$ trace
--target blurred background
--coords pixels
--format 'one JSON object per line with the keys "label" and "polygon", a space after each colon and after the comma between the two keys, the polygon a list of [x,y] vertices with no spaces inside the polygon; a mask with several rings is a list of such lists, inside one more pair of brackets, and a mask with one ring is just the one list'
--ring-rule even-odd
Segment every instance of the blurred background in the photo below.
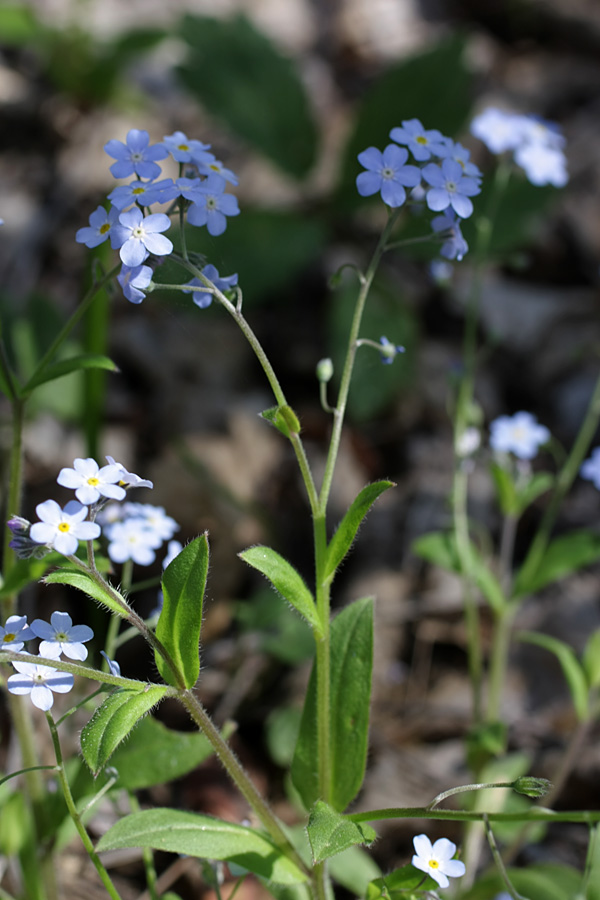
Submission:
{"label": "blurred background", "polygon": [[[262,0],[41,0],[0,4],[0,296],[3,336],[25,376],[84,294],[94,265],[114,265],[107,245],[90,252],[74,236],[114,186],[103,144],[133,128],[146,129],[154,142],[178,129],[207,144],[239,177],[240,214],[217,239],[192,228],[187,241],[224,275],[238,272],[246,316],[263,343],[297,414],[316,477],[324,465],[331,420],[319,405],[315,363],[330,355],[339,374],[358,282],[348,269],[334,291],[327,280],[343,263],[366,264],[386,217],[382,203],[356,195],[357,152],[387,145],[389,130],[412,116],[466,144],[485,176],[473,219],[484,209],[496,160],[468,133],[471,117],[491,104],[555,121],[565,132],[570,179],[565,189],[536,188],[516,171],[496,215],[483,291],[477,395],[485,424],[496,416],[527,408],[568,447],[578,429],[598,374],[600,227],[600,6],[593,0]],[[77,456],[114,457],[155,484],[154,492],[134,499],[160,504],[179,522],[182,542],[208,528],[212,555],[203,639],[202,697],[219,722],[237,720],[236,749],[290,821],[295,816],[280,769],[290,758],[312,647],[301,623],[235,556],[251,543],[268,542],[312,579],[310,521],[294,459],[286,442],[258,416],[273,403],[264,376],[243,338],[221,308],[197,309],[187,294],[154,292],[138,307],[127,302],[118,288],[100,297],[64,352],[106,352],[121,371],[64,377],[36,394],[26,426],[26,516],[47,497],[69,499],[54,479]],[[388,477],[399,485],[377,502],[334,588],[336,606],[368,593],[377,596],[374,703],[369,774],[357,807],[424,804],[446,787],[466,780],[464,741],[471,719],[460,584],[454,576],[427,566],[410,552],[414,538],[448,524],[453,460],[449,405],[460,369],[464,304],[471,278],[469,255],[441,281],[431,274],[436,245],[418,245],[386,256],[367,309],[361,336],[406,345],[407,353],[383,368],[376,352],[361,350],[332,498],[331,527],[366,482]],[[504,699],[512,750],[525,754],[535,774],[548,776],[575,721],[559,666],[548,653],[517,647]],[[597,568],[562,581],[525,605],[518,625],[559,635],[579,649],[600,620]],[[229,818],[245,815],[224,777],[210,763],[158,799]],[[570,808],[598,805],[598,751],[590,740],[557,804]],[[472,515],[495,541],[499,528],[492,483],[481,463],[471,475]],[[598,525],[597,493],[590,483],[575,484],[557,529]],[[569,825],[527,851],[580,865],[587,833]],[[403,863],[411,854],[412,827],[385,825],[374,855],[385,869]],[[24,612],[39,614],[66,602],[58,592],[29,590]],[[124,647],[120,661],[126,675],[149,672],[141,646]],[[516,552],[521,557],[540,514],[542,499],[521,523]],[[408,237],[429,231],[428,219],[407,215],[402,227]],[[0,438],[5,457],[10,441],[8,409],[0,403]],[[191,871],[177,888],[183,897],[202,890]],[[157,272],[158,281],[185,280],[168,263]],[[171,726],[188,727],[166,703],[160,714]],[[156,605],[155,591],[135,599],[145,614]],[[475,229],[467,221],[464,235],[472,245]],[[84,614],[103,628],[96,610]]]}

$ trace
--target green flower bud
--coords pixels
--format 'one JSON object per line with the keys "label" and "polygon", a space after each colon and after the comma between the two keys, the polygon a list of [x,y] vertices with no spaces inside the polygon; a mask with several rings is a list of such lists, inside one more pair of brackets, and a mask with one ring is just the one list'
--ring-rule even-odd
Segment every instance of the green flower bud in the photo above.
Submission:
{"label": "green flower bud", "polygon": [[534,799],[542,797],[549,792],[552,786],[551,782],[544,778],[538,778],[530,776],[521,776],[512,783],[512,789],[519,793]]}

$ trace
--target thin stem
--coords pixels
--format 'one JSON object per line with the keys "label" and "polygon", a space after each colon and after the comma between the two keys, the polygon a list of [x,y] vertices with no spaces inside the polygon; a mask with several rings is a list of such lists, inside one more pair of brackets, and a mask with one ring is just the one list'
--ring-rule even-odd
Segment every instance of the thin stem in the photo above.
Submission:
{"label": "thin stem", "polygon": [[327,545],[326,522],[324,514],[313,518],[316,578],[316,600],[317,612],[320,622],[320,635],[315,632],[316,650],[317,729],[319,785],[321,799],[331,802],[331,744],[330,735],[331,727],[330,622],[330,583],[326,580],[324,571]]}
{"label": "thin stem", "polygon": [[[61,671],[65,671],[78,676],[123,688],[141,691],[145,690],[149,683],[114,675],[82,665],[66,661],[62,659],[48,658],[40,656],[35,656],[35,663],[53,668]],[[31,655],[23,651],[19,652],[5,650],[0,652],[0,662],[7,662],[18,661],[31,663],[32,659]],[[175,696],[177,692],[176,688],[159,685],[165,688],[166,696]],[[14,695],[10,694],[15,700],[19,699]],[[19,708],[23,705],[19,703]]]}
{"label": "thin stem", "polygon": [[82,822],[76,807],[65,772],[57,729],[51,714],[48,710],[46,716],[50,730],[58,768],[59,778],[68,811],[85,848],[98,874],[108,893],[113,900],[121,900],[120,896],[101,861],[96,853],[91,840]]}
{"label": "thin stem", "polygon": [[497,846],[493,832],[490,825],[488,815],[484,813],[484,825],[486,834],[492,855],[506,887],[513,900],[528,900],[519,894],[512,884]]}
{"label": "thin stem", "polygon": [[297,865],[299,869],[310,877],[310,872],[289,841],[276,817],[244,769],[233,751],[222,737],[200,702],[191,690],[185,690],[178,693],[178,698],[188,711],[191,717],[210,743],[225,769],[278,847]]}
{"label": "thin stem", "polygon": [[[41,359],[30,379],[31,382],[38,377],[52,359],[62,344],[76,325],[81,319],[99,291],[103,290],[106,286],[116,275],[120,269],[120,264],[111,269],[99,282],[93,284],[85,295],[81,302],[61,330]],[[27,391],[27,383],[22,390]]]}
{"label": "thin stem", "polygon": [[[288,406],[285,395],[274,370],[258,338],[241,312],[241,305],[234,305],[199,269],[183,258],[173,255],[174,260],[178,261],[206,286],[231,316],[237,324],[253,350],[266,376],[278,406]],[[305,486],[309,503],[313,512],[317,509],[318,499],[311,470],[299,434],[290,433],[290,441],[294,450]]]}
{"label": "thin stem", "polygon": [[339,449],[343,424],[356,353],[356,346],[365,305],[373,280],[381,259],[387,247],[388,240],[398,219],[400,212],[397,210],[391,214],[378,242],[366,272],[361,279],[359,292],[351,326],[346,356],[343,369],[337,401],[334,412],[332,435],[318,502],[318,514],[324,515],[327,507],[335,466]]}
{"label": "thin stem", "polygon": [[511,631],[516,608],[514,604],[508,605],[494,617],[494,625],[490,658],[488,694],[486,709],[486,721],[495,722],[500,719],[500,712],[502,695],[505,684],[510,644]]}
{"label": "thin stem", "polygon": [[482,790],[480,789],[503,788],[512,788],[514,783],[479,783],[477,784],[470,784],[457,786],[447,790],[437,795],[432,802],[428,805],[427,809],[431,810],[444,800],[451,796],[461,793]]}
{"label": "thin stem", "polygon": [[483,655],[481,643],[479,612],[475,593],[474,568],[469,530],[467,505],[468,489],[468,472],[458,459],[454,474],[453,496],[453,512],[455,539],[463,578],[463,598],[467,639],[468,668],[472,691],[473,717],[475,723],[480,723],[482,716],[482,699]]}
{"label": "thin stem", "polygon": [[542,822],[551,823],[560,822],[592,824],[600,821],[600,810],[568,811],[556,811],[539,807],[533,807],[527,811],[515,812],[489,812],[466,810],[435,810],[419,807],[417,808],[382,808],[359,813],[350,814],[345,818],[356,823],[381,821],[390,819],[419,818],[446,821],[483,822],[486,815],[490,821],[505,822]]}
{"label": "thin stem", "polygon": [[578,474],[582,462],[587,454],[600,420],[600,375],[596,382],[585,417],[571,451],[557,477],[554,491],[518,576],[518,582],[526,586],[538,569],[549,542],[552,529],[563,500]]}

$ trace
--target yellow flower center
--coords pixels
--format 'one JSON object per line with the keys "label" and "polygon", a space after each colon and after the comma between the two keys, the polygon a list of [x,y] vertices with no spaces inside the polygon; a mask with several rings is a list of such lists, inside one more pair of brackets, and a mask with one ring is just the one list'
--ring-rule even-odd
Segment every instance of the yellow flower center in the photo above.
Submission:
{"label": "yellow flower center", "polygon": [[429,864],[430,868],[434,869],[438,869],[439,867],[439,862],[435,859],[430,859]]}
{"label": "yellow flower center", "polygon": [[99,483],[99,479],[96,476],[92,476],[87,479],[87,484],[93,487],[97,487]]}
{"label": "yellow flower center", "polygon": [[3,639],[3,642],[8,643],[9,643],[15,640],[17,634],[13,633],[6,633]]}
{"label": "yellow flower center", "polygon": [[132,189],[132,194],[143,194],[145,191],[144,187],[140,187]]}
{"label": "yellow flower center", "polygon": [[189,145],[182,143],[177,146],[177,149],[183,151],[189,151]]}
{"label": "yellow flower center", "polygon": [[415,138],[416,142],[425,146],[428,142],[426,137],[422,135],[419,136]]}
{"label": "yellow flower center", "polygon": [[58,526],[58,530],[64,533],[65,533],[69,532],[70,528],[70,527],[69,523],[65,522],[61,522]]}
{"label": "yellow flower center", "polygon": [[103,224],[102,225],[99,229],[100,234],[104,234],[107,233],[110,229],[110,224],[107,222]]}

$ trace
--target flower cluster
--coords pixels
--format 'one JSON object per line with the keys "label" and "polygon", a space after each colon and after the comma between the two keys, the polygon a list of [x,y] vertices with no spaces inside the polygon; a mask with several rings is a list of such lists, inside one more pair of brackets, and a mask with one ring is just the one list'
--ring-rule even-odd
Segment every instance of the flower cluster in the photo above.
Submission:
{"label": "flower cluster", "polygon": [[[50,623],[37,618],[28,626],[26,616],[10,616],[0,631],[0,649],[18,651],[22,650],[25,641],[40,638],[39,656],[52,659],[59,659],[62,653],[71,660],[82,661],[87,658],[87,649],[84,645],[93,637],[93,630],[85,625],[73,625],[71,617],[67,613],[57,611],[52,614]],[[42,710],[47,711],[52,707],[54,701],[53,692],[66,693],[72,689],[74,682],[73,675],[36,662],[33,654],[27,654],[32,656],[33,661],[13,661],[12,664],[17,673],[6,679],[9,692],[18,695],[29,694],[33,705]]]}
{"label": "flower cluster", "polygon": [[[182,131],[165,136],[162,142],[151,144],[148,131],[130,129],[124,142],[113,139],[107,142],[104,149],[115,161],[109,169],[115,178],[134,178],[127,184],[118,186],[107,195],[112,207],[107,211],[101,205],[89,216],[89,226],[77,230],[76,241],[92,248],[110,239],[112,248],[119,251],[122,267],[118,280],[127,299],[134,303],[141,303],[152,281],[153,268],[161,258],[172,254],[174,243],[164,234],[171,226],[170,214],[185,211],[188,224],[199,227],[205,226],[211,236],[218,236],[226,230],[228,217],[238,215],[240,211],[236,196],[226,192],[227,183],[239,184],[236,175],[210,152],[210,145],[188,139]],[[177,179],[163,178],[158,162],[169,157],[179,164],[180,175]],[[168,212],[148,212],[153,204],[168,205]]]}
{"label": "flower cluster", "polygon": [[[370,196],[379,192],[385,203],[393,209],[402,206],[407,200],[406,188],[412,189],[412,199],[423,197],[429,210],[443,214],[432,219],[432,227],[442,241],[441,255],[448,259],[462,259],[469,248],[461,232],[460,221],[473,213],[473,204],[470,198],[480,193],[481,171],[470,160],[468,150],[437,130],[425,129],[418,118],[402,121],[402,126],[391,128],[390,137],[394,142],[381,151],[373,146],[358,154],[358,160],[365,169],[356,179],[357,190],[361,196]],[[410,152],[413,162],[408,162]]]}
{"label": "flower cluster", "polygon": [[166,514],[164,508],[148,504],[128,502],[119,506],[112,504],[103,511],[99,517],[104,535],[108,542],[108,555],[113,562],[120,563],[130,560],[139,565],[148,566],[156,559],[156,551],[166,541],[170,541],[179,526],[175,520]]}
{"label": "flower cluster", "polygon": [[512,152],[515,163],[523,169],[529,181],[536,186],[551,184],[558,188],[564,186],[568,180],[565,155],[563,149],[565,140],[557,125],[534,116],[506,112],[490,106],[471,122],[471,133],[485,144],[492,153],[499,154],[508,151]]}

